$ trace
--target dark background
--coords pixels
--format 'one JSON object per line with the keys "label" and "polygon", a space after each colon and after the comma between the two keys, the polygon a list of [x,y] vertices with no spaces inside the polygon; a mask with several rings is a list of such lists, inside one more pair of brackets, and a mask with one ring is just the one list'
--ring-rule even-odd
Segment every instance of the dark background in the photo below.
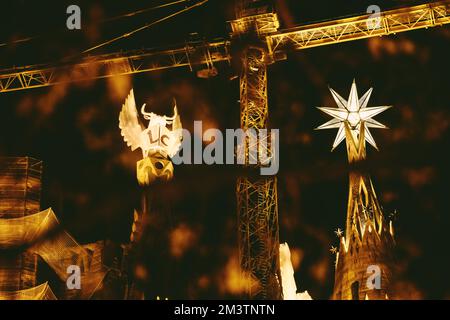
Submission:
{"label": "dark background", "polygon": [[[279,196],[280,240],[290,245],[299,291],[308,290],[314,299],[327,299],[331,295],[334,277],[333,258],[328,249],[338,241],[332,230],[344,227],[347,201],[347,159],[343,145],[330,154],[336,131],[312,131],[316,127],[329,119],[314,107],[335,105],[328,90],[328,84],[346,98],[353,78],[357,81],[360,95],[373,85],[374,89],[369,106],[390,104],[395,107],[376,117],[391,130],[372,130],[381,152],[369,148],[367,156],[375,188],[387,214],[397,209],[396,236],[402,280],[397,285],[402,298],[450,299],[450,264],[447,233],[450,226],[448,203],[449,52],[450,29],[445,26],[384,37],[344,43],[289,53],[288,60],[269,66],[270,125],[281,132],[281,163],[278,182]],[[198,78],[186,69],[181,69],[0,94],[0,155],[15,156],[27,155],[42,159],[45,165],[43,208],[51,205],[65,227],[81,244],[107,238],[119,242],[128,242],[134,208],[139,206],[140,193],[135,176],[135,162],[140,159],[140,152],[131,153],[122,140],[118,127],[118,112],[129,90],[134,86],[137,104],[150,103],[154,111],[168,114],[171,98],[176,96],[184,127],[192,130],[193,120],[203,120],[203,127],[234,128],[239,126],[239,80],[230,80],[236,71],[225,65],[219,65],[219,76],[207,80]],[[184,165],[175,167],[175,180],[158,190],[158,197],[165,207],[161,241],[167,241],[169,257],[167,284],[173,293],[169,298],[207,298],[230,297],[239,294],[236,233],[235,181],[239,171],[233,166]],[[0,44],[0,68],[40,63],[50,63],[78,54],[84,49],[141,26],[183,6],[148,12],[131,18],[105,21],[109,18],[162,3],[158,1],[2,1],[0,12]],[[207,4],[93,53],[102,53],[183,43],[193,31],[207,39],[228,36],[227,22],[234,16],[233,1],[210,0]],[[283,28],[364,12],[369,4],[378,4],[383,10],[425,1],[315,1],[277,0],[276,6]],[[68,31],[65,27],[67,16],[66,7],[77,3],[82,9],[82,31]],[[152,261],[143,259],[141,271],[151,266]],[[29,41],[16,42],[29,36],[36,37]]]}

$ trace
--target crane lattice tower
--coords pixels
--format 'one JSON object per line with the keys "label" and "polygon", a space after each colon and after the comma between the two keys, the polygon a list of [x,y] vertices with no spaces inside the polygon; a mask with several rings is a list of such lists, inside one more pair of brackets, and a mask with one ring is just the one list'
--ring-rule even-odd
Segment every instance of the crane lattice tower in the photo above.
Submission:
{"label": "crane lattice tower", "polygon": [[[279,273],[279,242],[277,180],[276,176],[266,176],[251,175],[238,178],[236,193],[237,197],[238,233],[239,253],[243,284],[246,286],[246,294],[253,299],[281,299],[281,289]],[[270,11],[271,7],[266,3],[269,1],[242,1],[237,11],[237,19],[231,22],[234,37],[252,37],[256,39],[251,45],[247,45],[242,53],[241,60],[240,91],[240,126],[246,133],[250,129],[257,133],[261,129],[266,129],[268,125],[267,66],[269,60],[267,52],[263,45],[259,43],[258,39],[265,34],[275,32],[279,25],[276,14]],[[258,139],[247,139],[244,143],[245,160],[247,165],[251,162],[251,155],[249,150],[257,150],[261,145]],[[256,168],[261,166],[260,159],[252,159],[257,163]]]}

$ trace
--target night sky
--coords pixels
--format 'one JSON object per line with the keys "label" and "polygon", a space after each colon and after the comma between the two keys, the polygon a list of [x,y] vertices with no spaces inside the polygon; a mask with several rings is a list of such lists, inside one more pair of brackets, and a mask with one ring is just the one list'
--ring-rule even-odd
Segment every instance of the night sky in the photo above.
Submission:
{"label": "night sky", "polygon": [[[316,131],[312,129],[330,119],[314,107],[335,106],[328,85],[347,98],[353,78],[357,83],[360,95],[374,86],[369,106],[392,105],[391,109],[377,116],[390,130],[373,129],[372,133],[381,151],[368,147],[368,167],[378,196],[387,214],[395,210],[399,213],[395,225],[401,280],[396,285],[401,297],[415,299],[450,299],[450,262],[447,237],[450,224],[448,200],[449,162],[449,120],[450,28],[446,26],[398,34],[394,36],[349,42],[288,53],[288,60],[268,66],[270,127],[280,129],[280,171],[278,176],[280,241],[290,243],[298,290],[308,290],[314,299],[327,299],[331,296],[334,279],[333,257],[328,248],[339,243],[333,230],[345,227],[348,187],[347,156],[343,145],[330,152],[337,131]],[[170,114],[172,97],[176,97],[184,128],[192,130],[194,120],[203,120],[203,128],[237,128],[239,124],[239,81],[234,77],[238,71],[226,64],[219,64],[216,78],[201,79],[185,68],[0,94],[0,156],[31,156],[43,160],[45,168],[42,208],[52,207],[66,229],[81,243],[110,239],[119,242],[128,242],[134,207],[139,207],[141,193],[135,177],[135,162],[141,158],[141,151],[131,152],[122,140],[118,126],[118,113],[129,91],[133,86],[138,107],[145,102],[156,112]],[[238,295],[235,181],[240,171],[237,166],[175,165],[175,180],[152,191],[163,208],[156,234],[168,249],[160,254],[166,257],[170,298],[226,298]],[[159,4],[164,1],[1,1],[0,69],[42,63],[54,63],[79,54],[83,50],[180,9],[183,5],[116,20],[110,18]],[[228,38],[227,21],[233,19],[233,1],[210,0],[206,5],[92,53],[95,54],[184,43],[194,31],[204,39]],[[276,7],[283,28],[365,12],[368,4],[378,4],[383,10],[426,1],[317,1],[277,0]],[[66,7],[77,3],[82,9],[82,30],[69,32],[66,28]],[[155,253],[149,253],[141,246],[141,266],[151,269]],[[37,37],[27,42],[13,42],[30,36]]]}

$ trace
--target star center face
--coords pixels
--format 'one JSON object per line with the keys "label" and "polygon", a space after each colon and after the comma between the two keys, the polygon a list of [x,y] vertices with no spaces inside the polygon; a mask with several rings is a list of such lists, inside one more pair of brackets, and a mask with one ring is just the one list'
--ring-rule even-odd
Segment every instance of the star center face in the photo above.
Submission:
{"label": "star center face", "polygon": [[361,119],[359,112],[349,112],[347,119],[347,120],[350,124],[352,128],[356,128],[356,126],[360,123]]}

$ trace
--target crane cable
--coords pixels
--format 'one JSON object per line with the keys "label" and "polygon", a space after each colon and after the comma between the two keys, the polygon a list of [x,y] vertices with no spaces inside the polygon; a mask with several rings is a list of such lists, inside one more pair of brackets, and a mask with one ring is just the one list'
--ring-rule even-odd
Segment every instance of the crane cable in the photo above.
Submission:
{"label": "crane cable", "polygon": [[[112,22],[124,18],[132,17],[140,14],[175,5],[190,1],[192,0],[177,0],[171,2],[139,10],[127,13],[117,16],[100,20],[99,23]],[[47,36],[50,34],[42,34],[40,35],[30,36],[28,37],[8,42],[0,43],[0,47],[4,47],[9,45],[25,43],[26,42]],[[58,33],[62,31],[59,29]]]}
{"label": "crane cable", "polygon": [[122,15],[101,20],[101,22],[108,22],[118,20],[122,18],[130,17],[143,13],[167,7],[173,5],[179,4],[184,2],[188,2],[191,0],[179,0],[163,4],[148,8],[139,10],[129,13],[127,13]]}
{"label": "crane cable", "polygon": [[85,50],[81,53],[87,53],[107,45],[112,43],[118,40],[126,38],[136,33],[146,29],[164,21],[174,17],[180,14],[188,11],[194,8],[202,5],[208,1],[209,0],[203,0],[201,1],[196,3],[183,9],[171,14],[167,16],[150,23],[148,23],[143,26],[139,28],[111,39],[92,47]]}

